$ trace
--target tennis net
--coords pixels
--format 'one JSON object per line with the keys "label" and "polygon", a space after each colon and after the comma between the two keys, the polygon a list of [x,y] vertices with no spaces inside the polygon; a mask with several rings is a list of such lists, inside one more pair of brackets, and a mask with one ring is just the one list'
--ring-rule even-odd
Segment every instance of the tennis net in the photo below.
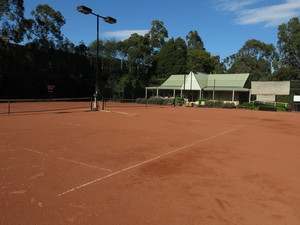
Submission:
{"label": "tennis net", "polygon": [[66,111],[83,109],[90,110],[91,108],[91,97],[83,97],[81,98],[66,98],[44,99],[6,99],[0,100],[0,114],[8,114],[8,115],[16,113],[32,113],[37,112]]}
{"label": "tennis net", "polygon": [[172,105],[172,101],[169,100],[157,99],[155,101],[152,99],[136,98],[138,99],[113,99],[105,98],[104,101],[102,100],[100,104],[102,109],[121,108],[142,108],[157,107],[161,108],[162,107],[168,107]]}

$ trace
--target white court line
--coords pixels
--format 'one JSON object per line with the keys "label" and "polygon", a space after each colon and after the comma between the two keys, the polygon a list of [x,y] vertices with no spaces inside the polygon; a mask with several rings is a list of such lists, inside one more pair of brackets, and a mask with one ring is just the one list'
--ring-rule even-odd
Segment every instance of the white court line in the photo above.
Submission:
{"label": "white court line", "polygon": [[34,150],[27,148],[22,148],[25,150],[39,154],[44,155],[48,155],[48,154]]}
{"label": "white court line", "polygon": [[[58,157],[58,159],[63,160],[74,163],[76,164],[85,166],[95,168],[100,170],[104,170],[110,172],[112,172],[112,170],[104,168],[102,168],[95,166],[87,164],[82,162],[66,159],[62,157]],[[22,148],[25,150],[39,154],[46,155],[44,156],[49,156],[49,154],[41,152],[27,148]]]}
{"label": "white court line", "polygon": [[199,140],[191,144],[175,149],[158,156],[142,162],[134,165],[115,172],[86,183],[70,189],[59,194],[57,195],[60,196],[61,196],[74,191],[82,188],[97,182],[103,180],[121,173],[140,166],[151,162],[162,158],[166,156],[195,145],[215,138],[226,134],[237,130],[241,128],[241,127],[233,129],[217,134],[212,136],[204,139]]}
{"label": "white court line", "polygon": [[134,114],[126,112],[116,111],[105,110],[101,110],[101,112],[107,113],[111,113],[122,114],[128,116],[138,116],[138,114]]}
{"label": "white court line", "polygon": [[94,168],[107,171],[112,172],[112,170],[106,168],[102,168],[92,165],[87,164],[82,162],[80,162],[73,160],[66,159],[62,157],[59,157],[59,159],[64,160],[77,164],[85,166]]}

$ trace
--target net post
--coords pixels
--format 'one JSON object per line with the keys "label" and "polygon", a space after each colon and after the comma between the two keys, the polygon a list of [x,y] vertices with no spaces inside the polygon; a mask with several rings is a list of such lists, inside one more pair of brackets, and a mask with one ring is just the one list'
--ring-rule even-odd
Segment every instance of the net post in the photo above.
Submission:
{"label": "net post", "polygon": [[8,100],[8,114],[10,117],[10,100]]}
{"label": "net post", "polygon": [[102,110],[104,110],[105,103],[105,99],[103,97],[102,102]]}
{"label": "net post", "polygon": [[92,105],[93,99],[94,98],[90,97],[90,111],[92,111]]}

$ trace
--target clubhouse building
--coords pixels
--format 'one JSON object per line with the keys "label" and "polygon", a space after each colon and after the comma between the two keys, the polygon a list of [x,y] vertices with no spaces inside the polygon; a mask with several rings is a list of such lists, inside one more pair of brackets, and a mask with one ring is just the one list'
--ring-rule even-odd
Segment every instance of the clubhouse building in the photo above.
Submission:
{"label": "clubhouse building", "polygon": [[180,97],[187,98],[191,101],[197,101],[197,99],[217,100],[221,100],[230,102],[234,102],[236,104],[240,104],[244,102],[248,102],[251,96],[250,82],[248,81],[249,73],[235,74],[207,74],[199,72],[191,72],[188,74],[171,75],[161,86],[153,87],[146,87],[145,94],[145,99],[151,96],[174,97]]}

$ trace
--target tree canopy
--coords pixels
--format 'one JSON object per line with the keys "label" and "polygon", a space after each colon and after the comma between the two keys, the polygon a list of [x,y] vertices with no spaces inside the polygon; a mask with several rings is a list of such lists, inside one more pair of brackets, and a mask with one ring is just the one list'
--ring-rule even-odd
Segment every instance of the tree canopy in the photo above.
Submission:
{"label": "tree canopy", "polygon": [[63,40],[63,36],[61,32],[61,28],[66,22],[64,18],[60,12],[55,10],[45,3],[44,5],[38,5],[35,10],[32,11],[31,14],[34,18],[29,20],[29,26],[28,28],[30,32],[28,36],[35,43],[43,47],[50,48],[54,48],[60,45]]}
{"label": "tree canopy", "polygon": [[11,40],[16,43],[19,43],[23,41],[25,32],[26,32],[26,29],[24,21],[24,4],[23,0],[0,0],[0,25],[1,31],[0,35],[3,37],[9,38]]}
{"label": "tree canopy", "polygon": [[281,56],[282,60],[282,64],[285,65],[299,68],[300,70],[300,25],[299,18],[297,17],[293,17],[287,24],[283,24],[278,27],[278,46]]}
{"label": "tree canopy", "polygon": [[233,73],[250,73],[252,80],[261,80],[265,79],[268,75],[272,73],[273,70],[277,69],[279,57],[275,47],[273,44],[267,44],[255,39],[251,39],[246,42],[243,46],[237,53],[230,56],[226,58],[225,62],[230,66],[228,72]]}
{"label": "tree canopy", "polygon": [[[193,70],[206,73],[250,73],[250,80],[300,80],[300,26],[299,17],[292,18],[289,22],[278,27],[278,42],[277,48],[272,44],[268,44],[256,39],[247,40],[238,51],[222,60],[219,55],[214,55],[207,50],[203,40],[196,29],[189,31],[185,38],[177,37],[170,37],[163,21],[157,20],[152,21],[150,29],[145,35],[133,34],[125,40],[99,40],[99,62],[96,61],[97,40],[86,46],[82,40],[77,46],[64,36],[61,30],[66,21],[62,14],[46,4],[37,6],[31,13],[31,18],[24,18],[24,5],[23,0],[0,0],[0,53],[0,87],[6,87],[3,83],[12,74],[19,74],[13,64],[17,64],[13,58],[15,47],[9,43],[25,43],[25,50],[17,53],[23,52],[24,60],[21,64],[26,66],[22,73],[29,71],[33,74],[41,73],[40,68],[42,64],[46,69],[45,76],[51,80],[59,80],[56,76],[58,67],[67,74],[68,79],[74,79],[75,84],[80,80],[73,65],[67,65],[71,62],[65,54],[77,55],[86,59],[84,63],[86,70],[93,73],[95,65],[100,65],[100,84],[109,96],[114,96],[114,92],[125,97],[137,97],[144,93],[143,88],[153,84],[158,85],[172,74],[186,74]],[[61,62],[41,56],[41,54],[55,54],[59,58],[63,58],[66,62]],[[82,78],[86,83],[90,82],[92,87],[93,80],[90,75],[88,79]],[[60,50],[62,55],[52,52],[53,49]],[[6,37],[10,37],[8,43],[2,41]],[[72,71],[61,69],[71,67]],[[31,72],[35,70],[39,72]]]}

